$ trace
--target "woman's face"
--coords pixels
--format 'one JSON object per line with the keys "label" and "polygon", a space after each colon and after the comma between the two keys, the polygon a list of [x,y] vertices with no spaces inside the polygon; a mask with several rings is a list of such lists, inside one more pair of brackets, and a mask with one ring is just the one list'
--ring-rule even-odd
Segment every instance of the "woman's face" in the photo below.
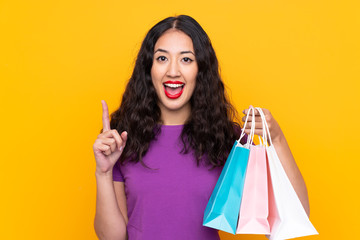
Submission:
{"label": "woman's face", "polygon": [[189,113],[190,109],[190,99],[193,93],[195,87],[198,68],[192,41],[190,37],[183,32],[176,29],[168,29],[157,41],[154,48],[154,57],[151,72],[152,81],[156,91],[159,101],[158,103],[163,115],[165,113],[170,114],[174,112],[178,113],[183,111]]}

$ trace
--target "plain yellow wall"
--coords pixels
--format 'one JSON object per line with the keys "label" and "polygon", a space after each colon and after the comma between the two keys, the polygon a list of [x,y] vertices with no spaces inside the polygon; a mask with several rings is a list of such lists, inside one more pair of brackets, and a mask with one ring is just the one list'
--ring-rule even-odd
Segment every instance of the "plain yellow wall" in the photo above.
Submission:
{"label": "plain yellow wall", "polygon": [[[251,105],[269,109],[282,128],[308,186],[311,209],[311,220],[321,235],[305,239],[358,239],[359,212],[359,159],[357,151],[360,133],[359,128],[360,60],[359,37],[360,21],[359,4],[354,1],[284,1],[247,1],[216,0],[208,1],[89,1],[1,0],[0,5],[1,152],[0,239],[96,239],[93,227],[96,188],[95,175],[95,163],[92,146],[101,127],[101,98],[106,100],[112,112],[118,107],[125,84],[131,73],[135,56],[147,31],[161,19],[176,14],[187,14],[193,16],[203,27],[210,37],[220,62],[222,76],[229,90],[233,102],[239,112]],[[234,236],[221,232],[222,239],[265,239],[265,237]]]}

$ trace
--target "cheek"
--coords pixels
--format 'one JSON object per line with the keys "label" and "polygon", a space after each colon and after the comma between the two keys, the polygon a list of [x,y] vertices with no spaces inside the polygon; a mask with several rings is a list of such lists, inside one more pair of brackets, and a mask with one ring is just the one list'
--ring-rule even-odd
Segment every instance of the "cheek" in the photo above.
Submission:
{"label": "cheek", "polygon": [[195,76],[192,80],[187,83],[188,87],[188,89],[190,96],[192,96],[196,87],[196,81]]}
{"label": "cheek", "polygon": [[165,73],[164,70],[165,70],[164,68],[159,66],[153,65],[153,67],[151,69],[151,75],[153,83],[160,82],[163,77]]}
{"label": "cheek", "polygon": [[153,85],[156,90],[160,90],[159,89],[158,83],[162,81],[159,79],[159,75],[157,71],[155,71],[157,70],[152,68],[151,71],[151,77]]}
{"label": "cheek", "polygon": [[197,67],[196,70],[191,70],[193,71],[189,72],[188,77],[188,83],[187,83],[189,87],[190,93],[191,97],[192,96],[196,87],[196,79],[197,75],[198,71],[197,73]]}
{"label": "cheek", "polygon": [[153,83],[156,78],[156,68],[155,70],[153,66],[151,69],[151,76]]}
{"label": "cheek", "polygon": [[197,65],[193,64],[195,65],[188,66],[190,65],[181,68],[181,73],[182,71],[183,75],[190,79],[195,78],[198,72],[198,68]]}
{"label": "cheek", "polygon": [[190,84],[194,87],[195,87],[197,74],[197,69],[190,71],[187,73],[187,76],[188,84]]}

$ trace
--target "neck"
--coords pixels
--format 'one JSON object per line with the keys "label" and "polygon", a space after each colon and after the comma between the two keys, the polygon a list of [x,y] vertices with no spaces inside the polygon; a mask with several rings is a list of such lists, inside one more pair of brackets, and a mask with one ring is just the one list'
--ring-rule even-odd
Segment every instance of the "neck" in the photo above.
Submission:
{"label": "neck", "polygon": [[191,112],[191,108],[190,104],[186,104],[186,105],[181,108],[182,109],[172,110],[168,109],[161,105],[159,106],[161,111],[161,116],[162,124],[165,125],[181,125],[185,124],[189,117]]}

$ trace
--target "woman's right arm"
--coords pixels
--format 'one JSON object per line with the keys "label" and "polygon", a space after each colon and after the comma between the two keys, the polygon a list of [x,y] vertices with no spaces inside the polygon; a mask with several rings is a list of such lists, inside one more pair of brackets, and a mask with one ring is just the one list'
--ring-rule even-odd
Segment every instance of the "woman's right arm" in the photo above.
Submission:
{"label": "woman's right arm", "polygon": [[[126,225],[127,225],[126,221],[120,209],[117,199],[113,182],[112,171],[104,174],[96,172],[97,191],[96,202],[96,213],[94,221],[94,225],[95,231],[97,235],[100,240],[123,240],[127,239]],[[126,212],[123,214],[127,214]]]}
{"label": "woman's right arm", "polygon": [[127,230],[126,232],[127,221],[126,200],[123,186],[113,183],[113,176],[112,171],[115,164],[121,155],[126,143],[127,137],[127,133],[122,131],[121,135],[115,130],[110,128],[108,108],[106,102],[102,100],[103,112],[103,131],[98,136],[93,146],[94,154],[96,161],[96,171],[95,173],[97,186],[96,205],[96,211],[94,223],[95,232],[100,240],[123,240],[127,239]]}

